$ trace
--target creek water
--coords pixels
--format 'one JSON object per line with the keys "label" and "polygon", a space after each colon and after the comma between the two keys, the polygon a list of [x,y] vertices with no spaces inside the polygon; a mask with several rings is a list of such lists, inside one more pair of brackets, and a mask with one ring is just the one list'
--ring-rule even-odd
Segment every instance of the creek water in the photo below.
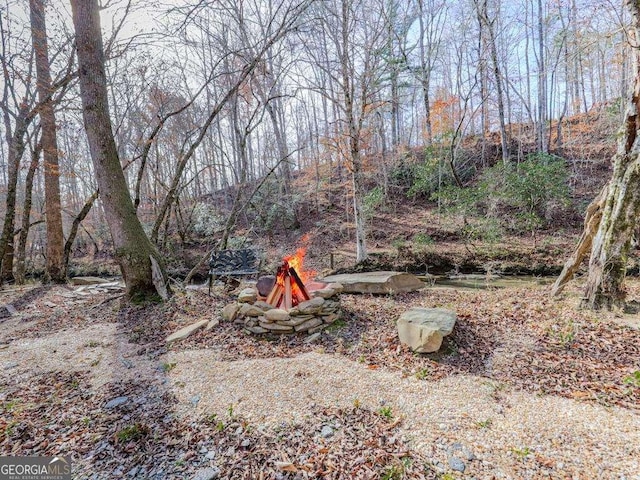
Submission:
{"label": "creek water", "polygon": [[491,289],[532,287],[552,284],[556,278],[555,276],[542,277],[522,275],[504,276],[477,274],[467,274],[465,275],[439,276],[420,276],[421,280],[434,287],[462,289]]}

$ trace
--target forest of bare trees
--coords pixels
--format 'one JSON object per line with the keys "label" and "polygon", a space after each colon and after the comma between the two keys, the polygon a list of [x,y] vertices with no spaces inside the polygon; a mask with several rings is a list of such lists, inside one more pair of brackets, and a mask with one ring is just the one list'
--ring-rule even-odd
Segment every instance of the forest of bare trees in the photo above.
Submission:
{"label": "forest of bare trees", "polygon": [[[459,185],[465,182],[465,166],[456,155],[463,136],[477,135],[483,163],[519,163],[530,150],[522,145],[533,140],[538,152],[562,152],[566,135],[561,119],[604,108],[621,118],[633,68],[627,35],[629,16],[621,2],[524,0],[505,2],[497,0],[270,0],[154,3],[120,1],[99,4],[104,47],[105,85],[115,147],[135,216],[153,244],[146,253],[166,250],[173,236],[185,240],[203,217],[220,217],[222,236],[217,246],[225,246],[240,214],[254,205],[259,192],[272,192],[259,214],[268,222],[290,217],[296,223],[295,198],[310,192],[295,192],[292,185],[297,170],[315,171],[315,189],[330,182],[349,182],[350,197],[340,200],[346,221],[353,223],[358,261],[367,258],[367,217],[362,206],[369,187],[363,179],[363,170],[374,168],[381,174],[383,195],[389,192],[389,162],[417,148],[443,145],[443,163]],[[70,3],[8,0],[0,7],[0,60],[2,67],[2,138],[0,178],[3,224],[0,248],[2,279],[23,282],[28,273],[40,272],[53,281],[64,280],[70,256],[119,248],[113,235],[104,185],[85,134],[81,96],[84,70],[76,42]],[[491,153],[487,140],[493,131],[499,135],[499,151]]]}

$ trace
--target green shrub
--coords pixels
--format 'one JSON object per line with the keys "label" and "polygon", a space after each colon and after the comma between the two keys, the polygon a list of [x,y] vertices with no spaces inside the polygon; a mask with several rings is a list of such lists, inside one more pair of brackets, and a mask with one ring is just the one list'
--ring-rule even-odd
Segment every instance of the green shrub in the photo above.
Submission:
{"label": "green shrub", "polygon": [[481,174],[475,185],[462,189],[452,185],[446,186],[432,195],[446,212],[471,217],[484,217],[484,220],[466,225],[464,235],[470,239],[477,238],[494,237],[501,234],[500,230],[506,229],[519,233],[532,232],[548,226],[556,209],[566,209],[569,205],[568,171],[564,159],[548,154],[539,153],[530,155],[522,162],[518,164],[497,165],[487,169]]}
{"label": "green shrub", "polygon": [[376,212],[384,203],[384,193],[383,189],[379,186],[375,187],[365,194],[362,204],[363,212],[366,218],[372,218]]}
{"label": "green shrub", "polygon": [[448,165],[446,165],[444,159],[447,153],[442,147],[431,146],[424,149],[423,155],[421,160],[404,158],[391,170],[390,175],[391,183],[403,193],[414,200],[420,198],[428,199],[435,192],[447,185],[452,184],[454,180]]}
{"label": "green shrub", "polygon": [[515,167],[506,168],[504,196],[506,200],[514,206],[530,214],[535,214],[544,220],[546,211],[550,203],[558,202],[566,206],[569,198],[568,171],[564,160],[557,156],[541,153],[528,155],[526,160]]}
{"label": "green shrub", "polygon": [[389,176],[392,184],[405,194],[411,187],[415,176],[414,169],[414,164],[410,163],[403,159],[391,169]]}
{"label": "green shrub", "polygon": [[438,191],[444,186],[451,185],[453,180],[450,169],[444,164],[441,158],[433,156],[427,156],[424,162],[416,165],[414,168],[414,177],[413,182],[407,193],[410,198],[430,198],[434,193]]}
{"label": "green shrub", "polygon": [[224,215],[221,215],[213,205],[200,202],[195,205],[193,212],[193,220],[194,218],[193,228],[194,232],[204,237],[208,237],[215,233],[224,230],[225,220]]}
{"label": "green shrub", "polygon": [[139,440],[149,433],[149,428],[139,423],[135,423],[137,424],[127,426],[117,432],[116,435],[117,441],[125,443],[131,441]]}
{"label": "green shrub", "polygon": [[415,244],[423,246],[429,246],[434,244],[434,240],[433,239],[430,235],[423,233],[418,233],[413,236],[412,240]]}

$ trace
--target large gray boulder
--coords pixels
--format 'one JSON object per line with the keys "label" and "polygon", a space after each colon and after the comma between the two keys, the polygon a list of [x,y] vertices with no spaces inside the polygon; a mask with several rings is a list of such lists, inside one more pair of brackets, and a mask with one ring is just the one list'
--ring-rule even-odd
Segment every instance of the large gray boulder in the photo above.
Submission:
{"label": "large gray boulder", "polygon": [[417,276],[405,272],[381,271],[379,272],[369,272],[333,275],[326,277],[321,281],[328,283],[338,283],[342,285],[345,293],[391,294],[415,291],[424,287],[425,285]]}
{"label": "large gray boulder", "polygon": [[456,313],[447,309],[414,307],[402,314],[397,322],[397,326],[400,342],[407,345],[414,351],[418,353],[429,353],[438,351],[442,343],[444,337],[452,333],[457,317]]}

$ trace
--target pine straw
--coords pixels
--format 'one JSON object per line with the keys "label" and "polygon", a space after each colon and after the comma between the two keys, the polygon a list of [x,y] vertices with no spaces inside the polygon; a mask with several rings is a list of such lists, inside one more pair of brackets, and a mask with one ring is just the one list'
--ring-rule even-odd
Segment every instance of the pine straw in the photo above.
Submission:
{"label": "pine straw", "polygon": [[[304,423],[285,424],[272,428],[254,426],[230,412],[226,418],[208,417],[195,422],[180,419],[171,412],[176,399],[161,386],[150,383],[117,383],[92,394],[87,372],[57,373],[37,376],[7,379],[1,385],[0,430],[6,433],[0,443],[0,455],[69,455],[73,456],[74,478],[114,478],[129,474],[138,478],[186,478],[199,469],[211,466],[220,469],[222,479],[250,479],[357,478],[361,479],[396,478],[430,479],[436,477],[425,458],[409,448],[398,434],[399,422],[362,408],[343,409],[314,407]],[[125,395],[130,399],[122,406],[109,410],[104,407],[108,400]],[[331,426],[333,434],[326,439],[319,435],[323,426]],[[216,453],[211,461],[204,456],[207,451]]]}

